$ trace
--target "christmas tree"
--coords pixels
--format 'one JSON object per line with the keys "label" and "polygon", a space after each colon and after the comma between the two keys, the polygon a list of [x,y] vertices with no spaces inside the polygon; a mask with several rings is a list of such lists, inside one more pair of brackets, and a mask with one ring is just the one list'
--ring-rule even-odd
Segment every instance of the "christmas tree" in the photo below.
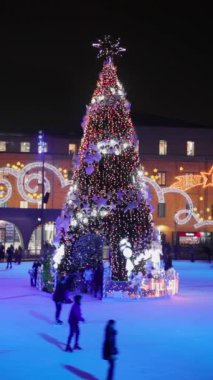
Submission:
{"label": "christmas tree", "polygon": [[122,84],[118,80],[116,67],[113,62],[113,57],[121,55],[124,50],[120,45],[119,39],[112,43],[109,35],[92,45],[99,49],[98,57],[104,57],[104,63],[93,95],[82,124],[84,133],[79,150],[79,162],[74,172],[63,215],[70,216],[70,225],[60,242],[64,244],[64,253],[59,266],[59,270],[68,272],[73,264],[74,257],[73,253],[76,242],[83,235],[98,233],[105,239],[105,243],[110,246],[112,275],[114,280],[127,280],[130,273],[134,266],[134,260],[146,250],[151,244],[153,232],[152,217],[149,205],[147,203],[147,193],[143,181],[143,172],[140,166],[137,137],[130,115],[130,105],[126,98]]}

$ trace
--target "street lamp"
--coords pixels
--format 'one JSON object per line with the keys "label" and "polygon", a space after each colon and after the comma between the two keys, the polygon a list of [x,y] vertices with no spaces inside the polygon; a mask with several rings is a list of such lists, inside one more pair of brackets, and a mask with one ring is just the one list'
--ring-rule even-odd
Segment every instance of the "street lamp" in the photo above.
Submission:
{"label": "street lamp", "polygon": [[38,154],[40,154],[42,159],[42,190],[41,211],[40,217],[41,221],[41,250],[40,252],[42,253],[44,238],[44,225],[43,221],[44,207],[44,198],[45,194],[44,193],[45,189],[44,180],[44,176],[45,158],[46,144],[45,142],[44,135],[43,131],[39,131],[38,136]]}

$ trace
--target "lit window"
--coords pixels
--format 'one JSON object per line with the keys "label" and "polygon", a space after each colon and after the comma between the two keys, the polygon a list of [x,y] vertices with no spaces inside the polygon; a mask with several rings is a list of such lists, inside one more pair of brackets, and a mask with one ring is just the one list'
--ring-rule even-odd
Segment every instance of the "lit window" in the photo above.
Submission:
{"label": "lit window", "polygon": [[28,208],[28,202],[26,201],[20,201],[20,208]]}
{"label": "lit window", "polygon": [[157,173],[158,177],[157,181],[159,185],[164,186],[166,185],[166,172],[159,172]]}
{"label": "lit window", "polygon": [[6,151],[6,142],[4,141],[0,141],[0,152]]}
{"label": "lit window", "polygon": [[69,154],[75,154],[76,152],[76,144],[69,144],[68,148],[69,150]]}
{"label": "lit window", "polygon": [[167,141],[165,140],[160,140],[159,143],[159,155],[167,155]]}
{"label": "lit window", "polygon": [[21,142],[20,144],[21,152],[30,152],[30,142]]}
{"label": "lit window", "polygon": [[187,141],[187,156],[194,156],[195,152],[195,143],[192,141]]}

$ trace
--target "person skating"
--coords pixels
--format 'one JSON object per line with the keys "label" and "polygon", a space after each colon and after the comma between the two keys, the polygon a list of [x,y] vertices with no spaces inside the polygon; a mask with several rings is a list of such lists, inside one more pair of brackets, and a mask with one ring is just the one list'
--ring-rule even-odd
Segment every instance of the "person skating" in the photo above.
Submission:
{"label": "person skating", "polygon": [[53,300],[55,303],[56,308],[55,317],[56,324],[60,324],[64,323],[60,320],[60,316],[62,308],[62,304],[65,300],[66,298],[66,279],[64,273],[60,273],[58,277],[58,281],[54,292],[53,295]]}
{"label": "person skating", "polygon": [[101,261],[98,264],[97,268],[95,269],[93,281],[94,283],[94,296],[97,297],[98,293],[101,300],[102,299],[103,293],[103,265]]}
{"label": "person skating", "polygon": [[10,268],[8,267],[12,268],[12,261],[14,253],[14,248],[12,244],[7,248],[6,254],[7,256],[7,265],[6,269]]}
{"label": "person skating", "polygon": [[115,361],[116,355],[118,354],[118,350],[116,346],[116,338],[117,332],[114,327],[115,323],[115,321],[110,319],[107,323],[105,330],[105,336],[103,346],[103,359],[108,361],[109,362],[109,366],[107,376],[107,380],[113,380]]}
{"label": "person skating", "polygon": [[39,260],[35,260],[32,266],[32,272],[33,270],[32,274],[33,278],[31,281],[31,285],[36,287],[37,283],[38,269],[40,266],[41,268],[41,264]]}
{"label": "person skating", "polygon": [[[79,323],[80,321],[85,322],[85,320],[82,316],[81,309],[81,295],[76,295],[74,298],[74,304],[73,304],[70,312],[68,321],[70,328],[70,332],[68,338],[66,347],[65,351],[68,352],[72,352],[74,348],[75,349],[81,350],[81,348],[79,345],[79,338],[80,334]],[[73,349],[71,347],[71,341],[73,337],[74,335],[75,337],[75,343]]]}

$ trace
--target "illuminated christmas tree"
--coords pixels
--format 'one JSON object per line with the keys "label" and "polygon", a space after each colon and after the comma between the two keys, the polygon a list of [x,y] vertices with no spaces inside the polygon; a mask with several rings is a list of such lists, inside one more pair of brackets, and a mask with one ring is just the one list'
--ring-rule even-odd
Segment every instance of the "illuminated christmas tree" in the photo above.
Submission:
{"label": "illuminated christmas tree", "polygon": [[137,136],[130,115],[130,105],[125,96],[125,92],[117,76],[117,71],[112,58],[126,50],[121,48],[119,39],[114,43],[110,41],[110,36],[105,36],[103,40],[99,40],[93,46],[99,49],[98,57],[104,57],[104,63],[93,95],[82,124],[84,134],[79,151],[79,161],[73,175],[72,182],[68,194],[64,214],[70,218],[70,225],[60,241],[66,246],[59,266],[59,270],[69,271],[74,259],[72,255],[74,245],[80,236],[95,233],[101,235],[105,240],[105,244],[110,245],[112,275],[114,280],[127,280],[129,274],[134,267],[134,260],[146,250],[151,244],[153,232],[152,217],[147,200],[147,192],[142,180],[143,174],[139,160]]}

